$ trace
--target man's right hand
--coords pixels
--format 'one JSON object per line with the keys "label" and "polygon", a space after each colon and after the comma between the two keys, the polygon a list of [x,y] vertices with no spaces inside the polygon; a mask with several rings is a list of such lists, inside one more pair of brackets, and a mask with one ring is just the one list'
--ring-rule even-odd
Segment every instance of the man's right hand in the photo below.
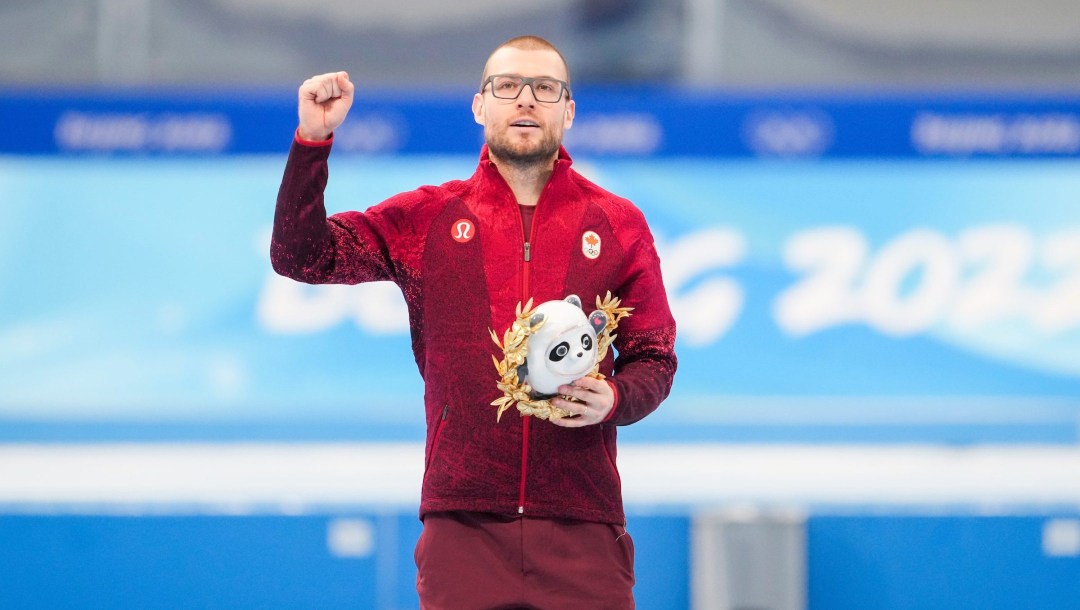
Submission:
{"label": "man's right hand", "polygon": [[298,94],[299,100],[299,137],[305,140],[320,141],[328,139],[333,131],[342,124],[353,102],[354,87],[345,71],[315,76],[307,80],[300,86]]}

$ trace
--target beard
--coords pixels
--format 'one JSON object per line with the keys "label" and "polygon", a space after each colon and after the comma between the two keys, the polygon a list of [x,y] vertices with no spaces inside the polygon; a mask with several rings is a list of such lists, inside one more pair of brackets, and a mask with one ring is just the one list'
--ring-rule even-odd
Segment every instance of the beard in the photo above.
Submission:
{"label": "beard", "polygon": [[545,166],[552,162],[559,150],[561,142],[554,134],[545,132],[540,140],[536,142],[524,141],[511,142],[510,137],[505,134],[486,134],[486,141],[490,154],[500,160],[520,169],[524,169],[542,165]]}

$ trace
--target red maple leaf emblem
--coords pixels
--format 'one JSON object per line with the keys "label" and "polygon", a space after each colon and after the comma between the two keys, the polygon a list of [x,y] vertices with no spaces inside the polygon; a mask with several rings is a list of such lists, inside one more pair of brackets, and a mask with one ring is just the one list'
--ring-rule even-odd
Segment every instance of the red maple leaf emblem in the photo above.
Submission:
{"label": "red maple leaf emblem", "polygon": [[595,246],[599,243],[599,239],[594,235],[585,235],[585,241],[591,246]]}

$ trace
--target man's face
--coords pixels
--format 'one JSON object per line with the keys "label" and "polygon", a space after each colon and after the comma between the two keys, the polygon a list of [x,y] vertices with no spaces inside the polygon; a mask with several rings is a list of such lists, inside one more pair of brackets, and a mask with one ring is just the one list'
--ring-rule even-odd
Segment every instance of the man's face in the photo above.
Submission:
{"label": "man's face", "polygon": [[[516,100],[495,98],[491,91],[491,84],[487,84],[481,92],[475,95],[472,106],[476,122],[484,126],[485,139],[492,155],[498,160],[521,166],[552,163],[562,142],[563,131],[571,126],[574,115],[574,101],[564,94],[557,102],[538,102],[531,87],[524,87]],[[487,75],[501,74],[528,77],[548,77],[566,81],[568,76],[561,58],[556,52],[549,50],[524,50],[511,47],[502,47],[489,58],[486,70]]]}

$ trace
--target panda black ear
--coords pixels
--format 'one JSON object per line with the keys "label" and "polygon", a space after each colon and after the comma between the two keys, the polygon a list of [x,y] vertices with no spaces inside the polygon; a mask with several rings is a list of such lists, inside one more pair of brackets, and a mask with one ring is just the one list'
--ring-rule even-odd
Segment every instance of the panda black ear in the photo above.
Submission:
{"label": "panda black ear", "polygon": [[536,313],[530,318],[529,323],[532,328],[544,321],[546,317],[544,313]]}
{"label": "panda black ear", "polygon": [[582,308],[582,303],[580,299],[577,295],[572,294],[565,297],[563,300],[579,308]]}
{"label": "panda black ear", "polygon": [[603,310],[596,310],[590,314],[589,319],[590,326],[594,329],[594,331],[598,336],[602,332],[607,325],[609,320],[608,316]]}

